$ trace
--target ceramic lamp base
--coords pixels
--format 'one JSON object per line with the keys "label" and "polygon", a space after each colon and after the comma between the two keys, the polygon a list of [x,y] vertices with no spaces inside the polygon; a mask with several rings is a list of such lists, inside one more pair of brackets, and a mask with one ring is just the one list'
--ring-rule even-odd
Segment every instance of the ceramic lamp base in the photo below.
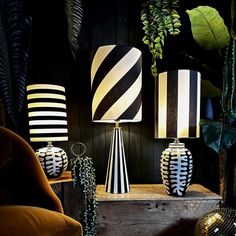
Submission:
{"label": "ceramic lamp base", "polygon": [[111,143],[109,157],[107,172],[106,179],[105,188],[106,192],[111,193],[126,193],[130,191],[126,164],[124,147],[123,140],[122,131],[120,127],[115,127],[113,130],[112,142]]}
{"label": "ceramic lamp base", "polygon": [[68,165],[68,159],[66,154],[64,150],[58,147],[54,147],[50,142],[46,147],[41,148],[36,151],[36,154],[47,177],[50,178],[55,178],[60,176],[66,169]]}
{"label": "ceramic lamp base", "polygon": [[170,143],[168,148],[163,151],[161,157],[161,173],[163,184],[164,184],[166,189],[166,193],[169,195],[178,196],[184,196],[188,186],[189,186],[192,176],[193,164],[191,152],[187,149],[186,149],[184,144],[177,141],[173,143]]}

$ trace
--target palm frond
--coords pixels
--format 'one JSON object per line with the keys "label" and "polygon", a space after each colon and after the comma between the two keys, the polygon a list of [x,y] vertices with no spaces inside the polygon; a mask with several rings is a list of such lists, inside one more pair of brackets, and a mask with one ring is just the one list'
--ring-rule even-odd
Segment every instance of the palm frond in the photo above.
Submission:
{"label": "palm frond", "polygon": [[25,95],[25,88],[27,73],[27,63],[29,47],[29,41],[31,29],[31,18],[23,16],[23,8],[21,0],[8,0],[7,13],[8,21],[7,25],[8,29],[8,35],[7,35],[9,55],[11,75],[11,79],[14,85],[13,89],[15,97],[15,107],[16,111],[20,112],[23,106]]}
{"label": "palm frond", "polygon": [[[10,72],[10,69],[8,51],[7,40],[5,30],[5,19],[4,14],[0,14],[0,65],[0,89],[2,97],[4,101],[6,112],[11,119],[13,123],[15,123],[14,104],[13,100],[12,87]],[[2,0],[1,2],[0,9],[3,9]]]}
{"label": "palm frond", "polygon": [[29,44],[31,32],[31,20],[29,17],[25,17],[23,13],[23,8],[21,0],[8,0],[6,1],[0,1],[0,70],[0,87],[1,93],[3,97],[4,102],[6,111],[15,126],[16,124],[16,113],[21,111],[23,106],[25,95],[25,88],[27,73],[27,60],[28,56]]}
{"label": "palm frond", "polygon": [[79,47],[79,35],[82,23],[83,13],[82,7],[81,0],[66,0],[66,3],[65,8],[67,20],[68,30],[68,38],[70,46],[74,59],[76,59],[76,55]]}

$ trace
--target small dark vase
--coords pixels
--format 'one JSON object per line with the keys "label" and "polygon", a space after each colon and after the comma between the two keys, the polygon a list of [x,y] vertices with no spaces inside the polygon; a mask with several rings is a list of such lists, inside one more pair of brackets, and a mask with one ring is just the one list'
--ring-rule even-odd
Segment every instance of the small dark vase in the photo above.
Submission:
{"label": "small dark vase", "polygon": [[184,196],[189,185],[191,180],[193,167],[193,162],[191,152],[187,149],[186,149],[184,143],[175,142],[174,143],[170,143],[168,148],[163,151],[161,157],[161,173],[163,184],[164,184],[166,189],[166,193],[169,195],[176,196]]}

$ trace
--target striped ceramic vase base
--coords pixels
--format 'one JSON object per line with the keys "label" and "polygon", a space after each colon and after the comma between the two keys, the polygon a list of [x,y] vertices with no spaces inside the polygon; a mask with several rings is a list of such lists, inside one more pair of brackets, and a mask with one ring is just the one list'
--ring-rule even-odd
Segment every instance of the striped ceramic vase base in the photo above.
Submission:
{"label": "striped ceramic vase base", "polygon": [[66,169],[68,165],[68,159],[66,154],[64,150],[58,147],[55,147],[51,145],[46,147],[38,149],[36,152],[36,156],[38,157],[42,167],[46,175],[49,179],[59,177]]}
{"label": "striped ceramic vase base", "polygon": [[[163,182],[164,186],[165,184],[166,191],[168,195],[177,196],[184,196],[188,186],[189,186],[191,179],[192,175],[193,165],[192,156],[189,150],[184,147],[184,144],[182,144],[182,147],[171,147],[172,145],[170,144],[169,148],[163,151],[161,158],[161,174]],[[181,143],[177,144],[181,145]],[[176,143],[171,143],[174,144]]]}
{"label": "striped ceramic vase base", "polygon": [[108,163],[106,179],[105,188],[106,192],[111,193],[125,193],[129,192],[129,184],[127,170],[125,156],[123,140],[121,128],[119,127],[115,127],[113,131],[113,134],[110,148],[109,159]]}

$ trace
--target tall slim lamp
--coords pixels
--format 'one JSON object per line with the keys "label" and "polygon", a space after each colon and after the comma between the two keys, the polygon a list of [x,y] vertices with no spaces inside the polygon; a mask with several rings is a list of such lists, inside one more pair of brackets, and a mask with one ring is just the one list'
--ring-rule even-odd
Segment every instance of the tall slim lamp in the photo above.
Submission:
{"label": "tall slim lamp", "polygon": [[140,122],[142,118],[142,103],[141,98],[142,76],[142,70],[141,51],[134,47],[123,45],[106,45],[98,48],[93,59],[91,69],[92,104],[92,120],[95,122],[113,122],[116,124],[113,130],[111,141],[105,186],[106,193],[126,193],[130,191],[127,169],[126,162],[122,131],[118,123],[125,122]]}
{"label": "tall slim lamp", "polygon": [[65,89],[63,86],[52,84],[32,84],[27,86],[28,115],[29,120],[29,124],[30,142],[48,142],[47,146],[39,149],[36,152],[44,171],[48,178],[54,178],[60,176],[66,169],[68,165],[68,159],[66,154],[64,150],[58,147],[54,147],[51,142],[58,141],[68,141],[68,135],[67,123],[66,102]]}
{"label": "tall slim lamp", "polygon": [[158,74],[159,76],[156,81],[155,116],[155,138],[173,138],[174,142],[169,144],[169,147],[162,152],[161,161],[161,173],[164,186],[165,185],[167,194],[171,195],[182,196],[184,195],[190,183],[192,175],[193,167],[192,155],[190,151],[186,149],[184,143],[179,142],[179,138],[198,138],[200,135],[199,125],[200,117],[200,73],[193,70],[181,70],[169,71]]}

